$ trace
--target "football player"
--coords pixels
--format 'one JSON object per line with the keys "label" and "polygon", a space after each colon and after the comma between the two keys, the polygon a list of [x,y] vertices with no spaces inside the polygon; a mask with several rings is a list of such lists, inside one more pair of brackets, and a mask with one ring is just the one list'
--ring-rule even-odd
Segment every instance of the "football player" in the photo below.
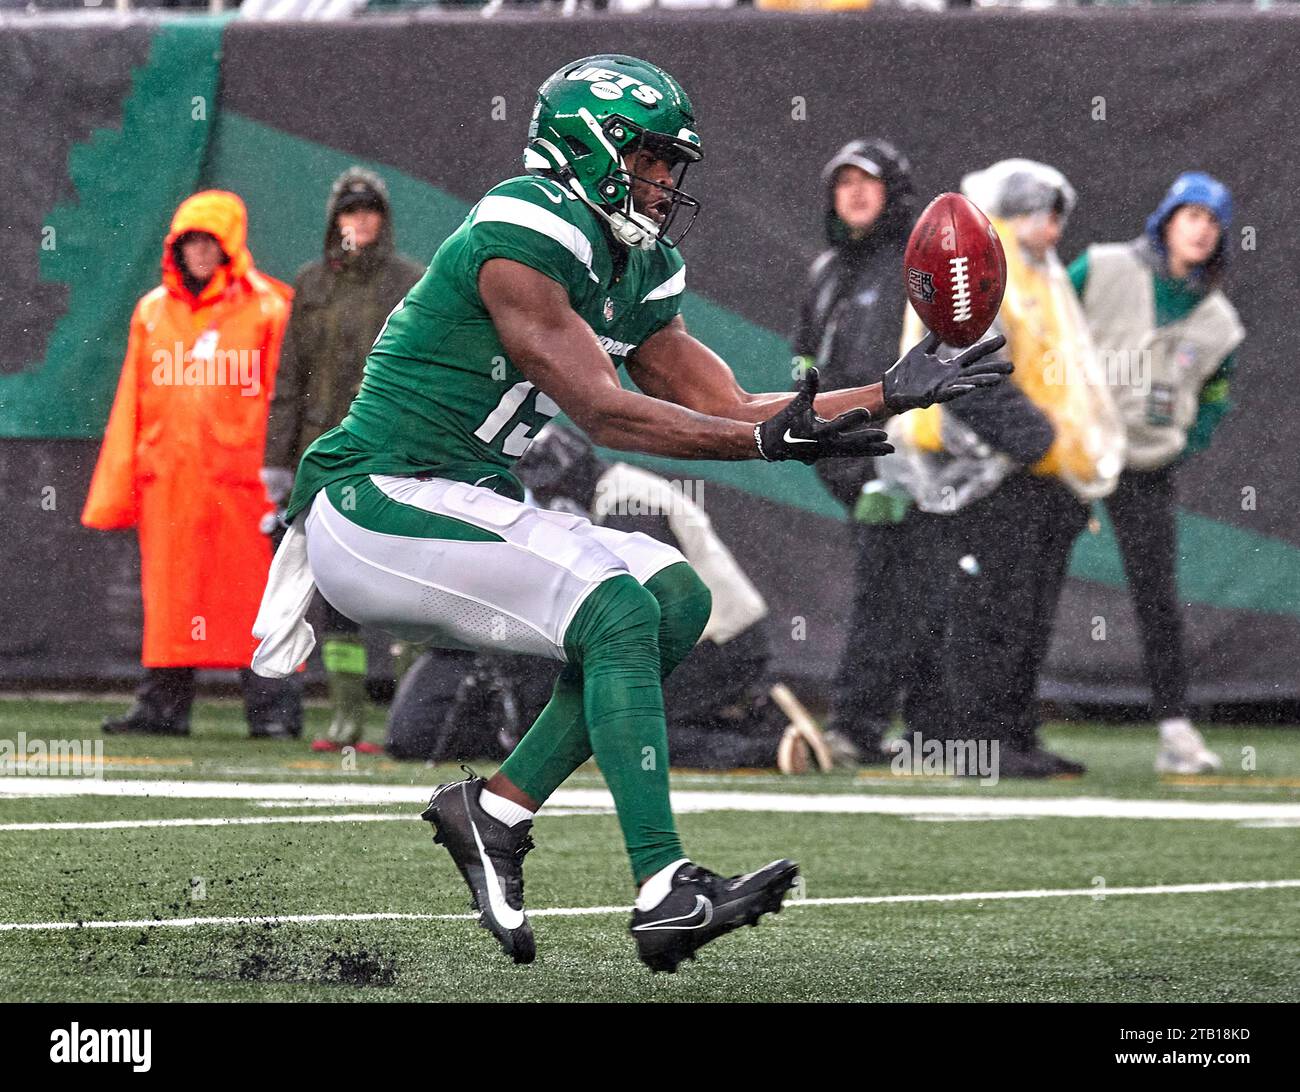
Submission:
{"label": "football player", "polygon": [[[566,663],[548,705],[495,775],[439,785],[424,813],[468,885],[481,922],[517,963],[531,962],[536,948],[523,903],[523,867],[534,813],[570,774],[594,755],[613,797],[638,891],[631,926],[641,960],[668,973],[711,939],[778,909],[798,866],[784,859],[729,880],[693,863],[682,849],[669,802],[668,753],[661,681],[693,647],[711,613],[709,591],[676,549],[646,537],[594,526],[583,517],[529,508],[511,468],[543,425],[561,410],[599,446],[677,458],[795,460],[885,454],[892,450],[872,420],[1001,381],[1012,366],[988,359],[1000,338],[975,347],[948,365],[919,345],[895,364],[881,384],[820,394],[811,369],[796,393],[747,393],[724,361],[690,335],[679,313],[685,286],[685,264],[677,246],[700,207],[680,186],[687,167],[704,157],[693,106],[677,80],[652,64],[623,55],[596,55],[564,66],[540,87],[523,159],[528,173],[491,188],[437,252],[427,272],[389,316],[368,357],[363,384],[345,420],[305,452],[287,510],[290,529],[276,562],[256,632],[265,637],[254,665],[270,673],[294,668],[311,645],[298,608],[311,583],[344,615],[413,641],[544,655]],[[625,366],[640,392],[621,387],[618,366]]]}

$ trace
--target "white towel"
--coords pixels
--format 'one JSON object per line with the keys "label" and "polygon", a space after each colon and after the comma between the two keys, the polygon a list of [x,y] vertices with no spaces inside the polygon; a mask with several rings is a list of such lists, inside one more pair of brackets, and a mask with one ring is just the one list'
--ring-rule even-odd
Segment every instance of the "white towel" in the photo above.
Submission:
{"label": "white towel", "polygon": [[314,631],[305,618],[315,587],[308,560],[306,535],[301,528],[304,519],[291,524],[273,558],[266,587],[252,633],[261,640],[250,665],[256,674],[271,678],[284,678],[294,673],[315,646]]}

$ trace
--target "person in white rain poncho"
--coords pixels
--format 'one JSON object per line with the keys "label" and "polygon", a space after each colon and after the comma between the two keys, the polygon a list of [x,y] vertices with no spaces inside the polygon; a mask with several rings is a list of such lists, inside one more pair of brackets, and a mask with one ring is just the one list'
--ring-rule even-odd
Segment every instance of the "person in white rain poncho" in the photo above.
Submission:
{"label": "person in white rain poncho", "polygon": [[[1073,542],[1087,522],[1090,502],[1113,491],[1123,460],[1124,428],[1098,366],[1084,316],[1054,248],[1075,202],[1075,191],[1059,171],[1034,161],[1013,158],[965,177],[962,191],[987,213],[999,234],[1007,256],[1007,290],[994,328],[1007,337],[1007,351],[1015,365],[1014,380],[996,391],[977,392],[960,405],[909,412],[894,421],[890,431],[900,455],[879,462],[890,485],[906,489],[921,510],[949,517],[946,556],[954,558],[943,654],[949,722],[944,730],[953,738],[999,740],[1001,775],[1039,777],[1082,772],[1082,765],[1043,750],[1038,743],[1037,683]],[[916,338],[922,326],[910,312],[902,341]]]}

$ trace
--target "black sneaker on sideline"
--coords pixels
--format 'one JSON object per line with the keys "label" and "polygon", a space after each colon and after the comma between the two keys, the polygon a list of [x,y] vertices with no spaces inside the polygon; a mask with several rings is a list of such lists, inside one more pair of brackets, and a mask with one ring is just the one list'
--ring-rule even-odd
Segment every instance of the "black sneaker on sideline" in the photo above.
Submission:
{"label": "black sneaker on sideline", "polygon": [[109,735],[189,736],[190,732],[190,715],[195,693],[195,670],[191,667],[151,667],[145,669],[134,695],[134,700],[129,710],[122,715],[105,717],[100,730]]}
{"label": "black sneaker on sideline", "polygon": [[1034,750],[1037,758],[1051,768],[1052,776],[1080,776],[1086,773],[1087,768],[1084,764],[1037,746]]}
{"label": "black sneaker on sideline", "polygon": [[1048,751],[1037,745],[1026,747],[1012,747],[1004,744],[1000,749],[997,765],[998,778],[1044,779],[1061,776],[1079,776],[1087,771],[1084,765]]}
{"label": "black sneaker on sideline", "polygon": [[780,912],[784,895],[796,883],[799,865],[784,858],[744,876],[726,878],[688,862],[680,866],[673,877],[670,891],[657,906],[648,911],[634,910],[630,930],[636,942],[640,959],[654,972],[675,973],[678,965],[707,943],[743,925],[756,925],[763,914]]}
{"label": "black sneaker on sideline", "polygon": [[178,718],[160,715],[138,702],[123,715],[106,717],[101,724],[101,730],[104,734],[112,735],[190,736],[190,728],[188,717]]}
{"label": "black sneaker on sideline", "polygon": [[535,943],[530,923],[523,911],[523,858],[535,846],[530,836],[531,820],[508,826],[487,813],[478,801],[486,782],[471,773],[465,780],[438,785],[421,817],[435,826],[434,842],[445,846],[471,891],[471,907],[480,912],[479,924],[494,934],[506,954],[517,964],[531,963],[535,957]]}

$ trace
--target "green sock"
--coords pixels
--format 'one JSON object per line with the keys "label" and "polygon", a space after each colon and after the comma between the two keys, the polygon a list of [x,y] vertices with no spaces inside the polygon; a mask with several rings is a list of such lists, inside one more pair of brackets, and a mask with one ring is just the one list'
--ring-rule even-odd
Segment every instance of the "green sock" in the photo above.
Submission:
{"label": "green sock", "polygon": [[[547,705],[501,767],[501,773],[540,805],[578,768],[592,757],[590,738],[583,715],[583,679],[580,667],[570,662],[558,677]],[[711,613],[711,593],[688,564],[678,563],[662,569],[644,584],[660,605],[659,637],[661,678],[666,678],[694,647]]]}
{"label": "green sock", "polygon": [[[592,741],[584,711],[584,677],[577,654],[586,631],[595,627],[584,617],[585,603],[565,637],[571,660],[557,680],[550,702],[500,769],[503,775],[540,804],[546,800],[569,775],[592,756]],[[712,601],[708,590],[688,564],[678,563],[660,571],[645,584],[659,606],[658,644],[660,677],[666,677],[694,646],[709,617]],[[637,864],[637,858],[657,859],[658,855],[634,854],[634,868],[638,881],[680,856],[679,848],[675,856],[669,856],[653,867]],[[654,758],[657,765],[666,766],[666,754]],[[666,768],[663,772],[666,795]],[[634,853],[629,838],[629,854]]]}
{"label": "green sock", "polygon": [[326,637],[322,644],[322,658],[327,674],[327,683],[333,715],[325,737],[337,744],[349,745],[357,743],[363,735],[365,714],[368,703],[366,687],[367,659],[366,648],[360,640],[350,637]]}

